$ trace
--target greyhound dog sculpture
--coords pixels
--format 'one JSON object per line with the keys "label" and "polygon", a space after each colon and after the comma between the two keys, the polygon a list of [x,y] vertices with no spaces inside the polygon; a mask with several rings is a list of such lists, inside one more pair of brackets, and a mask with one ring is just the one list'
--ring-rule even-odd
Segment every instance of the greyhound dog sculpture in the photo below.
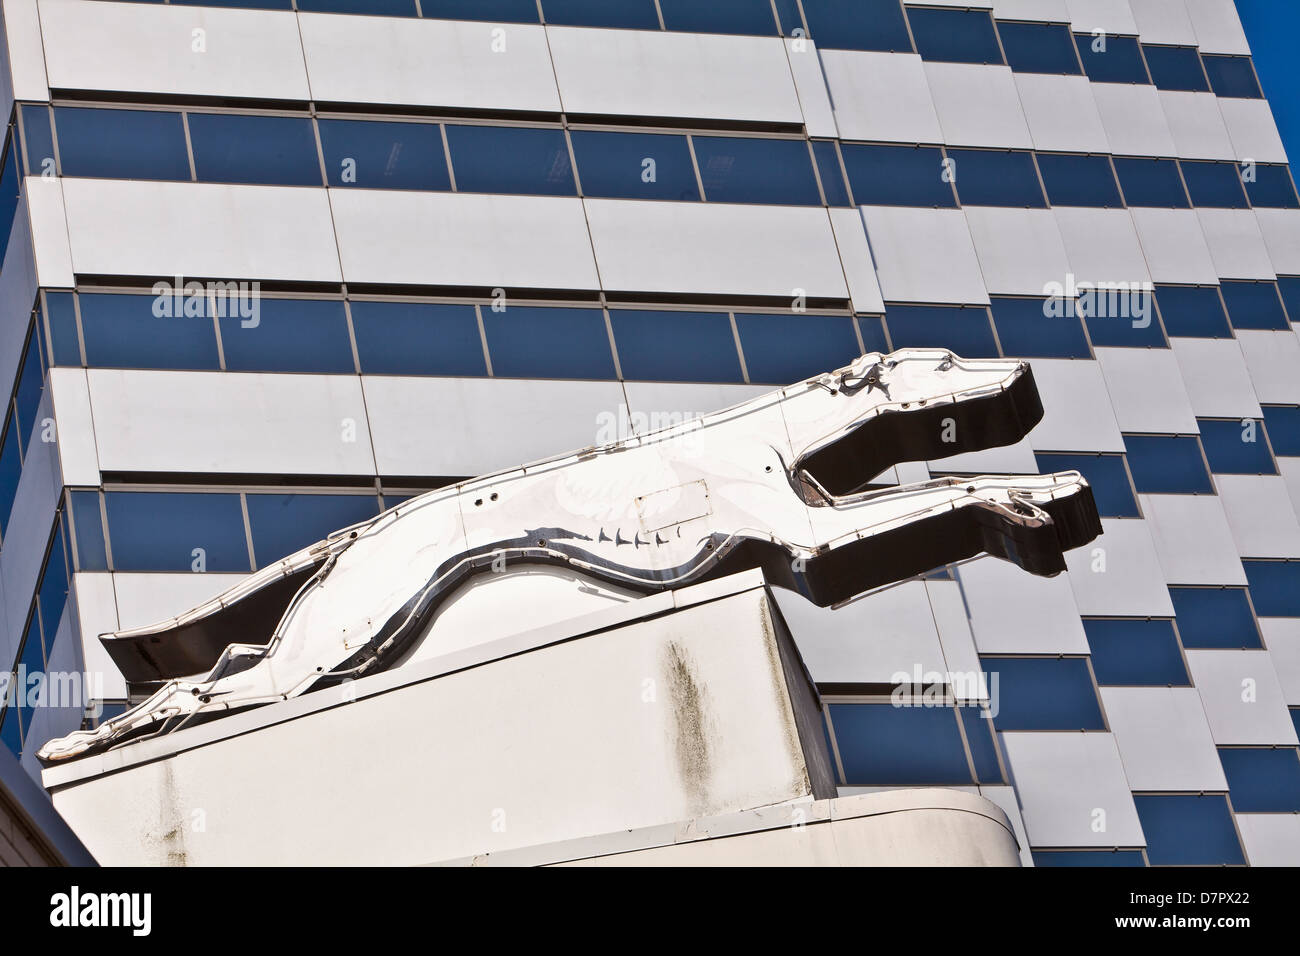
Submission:
{"label": "greyhound dog sculpture", "polygon": [[398,666],[417,644],[438,640],[437,609],[459,586],[504,567],[552,565],[638,594],[669,590],[750,568],[761,568],[771,584],[793,589],[822,607],[985,551],[1045,577],[1064,571],[1063,553],[1102,533],[1090,487],[1076,471],[1038,476],[943,478],[895,487],[871,486],[872,479],[899,462],[929,460],[1019,441],[1042,418],[1042,409],[1029,365],[1015,360],[964,360],[940,349],[908,349],[862,356],[850,365],[701,418],[425,493],[266,567],[202,606],[168,622],[100,637],[131,684],[158,688],[147,700],[96,728],[49,741],[37,755],[48,764],[103,750],[146,733],[168,733],[186,724]]}

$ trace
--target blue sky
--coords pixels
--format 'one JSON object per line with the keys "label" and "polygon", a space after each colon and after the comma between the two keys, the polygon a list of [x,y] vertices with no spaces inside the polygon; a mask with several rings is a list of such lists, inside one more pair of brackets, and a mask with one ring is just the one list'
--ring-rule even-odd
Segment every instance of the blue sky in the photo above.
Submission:
{"label": "blue sky", "polygon": [[1265,95],[1269,101],[1289,157],[1293,164],[1300,161],[1300,60],[1297,56],[1296,45],[1300,38],[1300,3],[1295,0],[1236,0],[1236,6],[1252,51],[1256,67]]}

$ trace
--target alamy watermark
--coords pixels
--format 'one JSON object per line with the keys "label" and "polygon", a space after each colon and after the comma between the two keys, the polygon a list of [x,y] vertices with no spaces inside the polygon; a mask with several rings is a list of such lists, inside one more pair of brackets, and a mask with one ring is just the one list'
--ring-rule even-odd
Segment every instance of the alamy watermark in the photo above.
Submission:
{"label": "alamy watermark", "polygon": [[1074,317],[1103,319],[1114,318],[1130,320],[1134,329],[1145,329],[1151,325],[1154,285],[1150,282],[1092,282],[1077,279],[1073,273],[1067,273],[1064,283],[1053,281],[1044,286],[1043,315],[1049,318]]}
{"label": "alamy watermark", "polygon": [[151,291],[155,297],[152,306],[153,315],[160,318],[181,317],[194,317],[239,318],[242,328],[256,328],[260,323],[260,282],[211,280],[204,282],[193,280],[187,282],[178,274],[171,283],[163,279],[153,285]]}

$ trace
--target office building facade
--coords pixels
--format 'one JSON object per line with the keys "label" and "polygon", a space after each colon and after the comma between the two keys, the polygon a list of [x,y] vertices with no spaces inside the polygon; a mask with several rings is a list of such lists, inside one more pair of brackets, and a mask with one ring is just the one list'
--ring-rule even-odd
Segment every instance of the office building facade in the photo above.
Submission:
{"label": "office building facade", "polygon": [[935,785],[972,791],[1000,805],[1015,827],[1025,865],[1300,864],[1300,338],[1300,199],[1231,0],[714,0],[242,0],[220,3],[5,0],[0,90],[10,121],[0,181],[0,379],[11,387],[0,454],[0,657],[11,674],[0,739],[33,777],[44,740],[124,709],[131,695],[96,635],[169,619],[310,542],[432,487],[692,418],[874,352],[920,345],[1031,361],[1047,414],[1018,445],[889,469],[877,485],[954,475],[1080,470],[1093,485],[1106,532],[1051,580],[984,557],[827,611],[783,593],[780,607],[826,704],[827,740],[840,794]]}

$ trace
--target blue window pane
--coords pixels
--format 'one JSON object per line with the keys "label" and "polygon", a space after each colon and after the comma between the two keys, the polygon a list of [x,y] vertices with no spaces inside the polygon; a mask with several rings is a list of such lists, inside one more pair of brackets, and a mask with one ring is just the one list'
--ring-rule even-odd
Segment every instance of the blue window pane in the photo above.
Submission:
{"label": "blue window pane", "polygon": [[15,410],[18,423],[19,437],[24,450],[28,447],[36,424],[36,417],[44,389],[44,375],[39,346],[39,336],[33,333],[29,338],[15,393]]}
{"label": "blue window pane", "polygon": [[1252,420],[1226,420],[1198,419],[1201,440],[1212,474],[1250,474],[1254,475],[1277,474],[1277,470],[1266,441],[1263,423]]}
{"label": "blue window pane", "polygon": [[374,494],[351,495],[303,494],[248,494],[246,498],[256,566],[264,567],[320,540],[330,534],[378,514],[378,501]]}
{"label": "blue window pane", "polygon": [[774,0],[774,5],[776,9],[782,36],[793,36],[797,30],[801,36],[806,36],[807,32],[799,8],[798,0]]}
{"label": "blue window pane", "polygon": [[1084,619],[1083,623],[1089,645],[1094,672],[1099,685],[1160,686],[1189,686],[1190,682],[1171,621],[1138,619]]}
{"label": "blue window pane", "polygon": [[[6,708],[0,718],[3,722],[0,726],[0,740],[16,759],[21,753],[21,741],[20,722],[17,706],[11,706]],[[16,698],[16,692],[11,686],[10,694]]]}
{"label": "blue window pane", "polygon": [[539,18],[536,0],[421,0],[421,11],[425,18],[487,21],[505,23],[538,23]]}
{"label": "blue window pane", "polygon": [[600,309],[528,307],[514,306],[500,313],[483,308],[482,314],[493,372],[496,376],[517,377],[596,379],[615,379],[615,370],[603,314]]}
{"label": "blue window pane", "polygon": [[1184,180],[1193,205],[1200,207],[1235,208],[1247,208],[1248,202],[1234,163],[1196,162],[1183,160],[1181,164]]}
{"label": "blue window pane", "polygon": [[901,52],[913,52],[900,0],[803,0],[802,5],[811,36],[820,48],[833,48]]}
{"label": "blue window pane", "polygon": [[50,337],[51,364],[58,366],[81,366],[81,360],[73,294],[60,292],[47,292],[45,297],[46,307],[44,311]]}
{"label": "blue window pane", "polygon": [[355,370],[344,307],[342,301],[299,300],[261,298],[257,314],[247,319],[240,314],[228,314],[219,319],[222,344],[227,369],[238,371],[257,371],[351,373]]}
{"label": "blue window pane", "polygon": [[1147,494],[1170,493],[1214,493],[1197,438],[1190,436],[1149,436],[1125,435],[1124,439],[1130,471],[1137,492]]}
{"label": "blue window pane", "polygon": [[75,533],[77,570],[86,571],[102,571],[108,569],[106,555],[99,493],[91,491],[70,491],[72,518]]}
{"label": "blue window pane", "polygon": [[830,704],[829,709],[847,785],[893,784],[898,785],[934,784],[971,784],[972,779],[953,708],[938,706],[897,707],[891,704]]}
{"label": "blue window pane", "polygon": [[271,9],[286,10],[291,9],[291,0],[170,0],[171,4],[182,5],[198,5],[215,7],[253,9]]}
{"label": "blue window pane", "polygon": [[742,382],[743,378],[729,316],[725,313],[707,313],[627,310],[611,310],[610,315],[624,379],[658,381]]}
{"label": "blue window pane", "polygon": [[450,186],[440,129],[436,124],[338,120],[319,120],[319,127],[329,185],[334,186],[431,190],[448,190]]}
{"label": "blue window pane", "polygon": [[1029,152],[985,150],[948,149],[948,158],[955,161],[955,178],[958,195],[963,205],[979,205],[1025,207],[1042,207],[1046,205],[1032,156]]}
{"label": "blue window pane", "polygon": [[698,201],[700,197],[688,143],[684,136],[643,133],[626,133],[573,130],[571,136],[583,195],[608,198],[653,199]]}
{"label": "blue window pane", "polygon": [[798,314],[736,314],[736,321],[750,382],[757,383],[787,385],[821,373],[844,367],[860,355],[851,317]]}
{"label": "blue window pane", "polygon": [[1041,474],[1073,470],[1079,471],[1090,484],[1100,514],[1105,517],[1140,517],[1137,505],[1122,456],[1111,454],[1039,454],[1035,457]]}
{"label": "blue window pane", "polygon": [[773,16],[770,0],[709,0],[708,4],[696,0],[658,0],[666,30],[707,33],[777,36],[777,25]]}
{"label": "blue window pane", "polygon": [[766,203],[821,205],[807,144],[802,140],[779,140],[727,137],[696,137],[693,141],[706,198],[711,202]]}
{"label": "blue window pane", "polygon": [[1004,62],[992,18],[988,11],[907,7],[907,14],[918,54],[925,60],[945,62],[1000,64]]}
{"label": "blue window pane", "polygon": [[1169,592],[1174,607],[1180,636],[1184,647],[1192,649],[1221,648],[1258,648],[1262,646],[1258,629],[1245,588],[1206,588],[1170,587]]}
{"label": "blue window pane", "polygon": [[1128,206],[1175,208],[1187,208],[1189,204],[1176,161],[1168,159],[1129,158],[1116,157],[1113,162]]}
{"label": "blue window pane", "polygon": [[993,739],[993,722],[987,717],[988,711],[978,706],[962,706],[957,709],[961,717],[973,760],[977,782],[982,784],[1003,783],[1003,777],[998,763],[996,750]]}
{"label": "blue window pane", "polygon": [[1208,91],[1209,87],[1196,47],[1156,46],[1143,44],[1143,51],[1153,83],[1161,90],[1192,91]]}
{"label": "blue window pane", "polygon": [[[1165,348],[1168,344],[1156,314],[1155,298],[1150,291],[1139,290],[1127,293],[1106,294],[1104,298],[1099,294],[1092,298],[1098,307],[1083,307],[1088,300],[1081,300],[1075,306],[1083,315],[1093,347],[1146,347]],[[1097,315],[1087,314],[1097,310]],[[1105,301],[1105,309],[1099,306]]]}
{"label": "blue window pane", "polygon": [[886,354],[891,350],[886,337],[883,317],[875,316],[856,316],[855,321],[863,342],[863,354],[874,352]]}
{"label": "blue window pane", "polygon": [[97,293],[81,293],[79,297],[82,326],[88,366],[97,367],[214,370],[220,367],[214,326],[201,297],[164,296],[160,299],[152,296]]}
{"label": "blue window pane", "polygon": [[16,423],[11,415],[5,430],[3,445],[0,449],[0,538],[6,533],[22,470],[22,458]]}
{"label": "blue window pane", "polygon": [[845,207],[850,205],[849,198],[834,142],[824,141],[813,141],[813,147],[826,204],[833,207]]}
{"label": "blue window pane", "polygon": [[981,307],[924,306],[896,306],[888,306],[886,320],[894,349],[914,347],[946,348],[963,357],[997,357],[998,353],[987,310]]}
{"label": "blue window pane", "polygon": [[475,308],[465,305],[352,301],[351,306],[352,319],[361,371],[368,374],[482,376],[487,374],[484,353]]}
{"label": "blue window pane", "polygon": [[951,184],[944,180],[944,156],[938,148],[902,146],[873,146],[842,144],[841,151],[855,203],[859,205],[893,205],[955,207],[956,201]]}
{"label": "blue window pane", "polygon": [[1300,406],[1270,406],[1262,406],[1266,428],[1273,451],[1278,456],[1300,457]]}
{"label": "blue window pane", "polygon": [[36,741],[29,738],[34,710],[33,703],[39,705],[44,703],[45,691],[45,661],[42,646],[38,615],[33,612],[30,618],[20,658],[20,676],[24,678],[19,690],[27,692],[18,700],[18,709],[22,722],[24,750],[29,752],[44,741]]}
{"label": "blue window pane", "polygon": [[1218,752],[1229,787],[1234,812],[1287,813],[1300,812],[1300,755],[1295,748],[1220,748]]}
{"label": "blue window pane", "polygon": [[1251,58],[1247,56],[1231,56],[1202,54],[1202,60],[1213,91],[1216,95],[1224,97],[1263,98],[1253,67]]}
{"label": "blue window pane", "polygon": [[61,526],[57,524],[54,539],[37,593],[37,599],[41,612],[46,644],[52,647],[63,613],[67,601],[69,577],[66,564]]}
{"label": "blue window pane", "polygon": [[1032,851],[1032,857],[1036,867],[1145,867],[1146,863],[1140,851],[1136,850],[1113,851],[1109,850],[1094,851],[1080,850],[1078,851]]}
{"label": "blue window pane", "polygon": [[97,109],[55,107],[55,115],[61,171],[64,176],[164,180],[191,180],[191,175],[181,114],[176,112]]}
{"label": "blue window pane", "polygon": [[199,567],[209,572],[250,571],[250,565],[240,498],[235,494],[107,492],[105,499],[114,569],[121,571],[192,571]]}
{"label": "blue window pane", "polygon": [[1156,286],[1156,300],[1164,326],[1170,336],[1222,338],[1232,338],[1232,333],[1218,288],[1213,286],[1198,287]]}
{"label": "blue window pane", "polygon": [[1091,353],[1079,318],[1074,315],[1045,314],[1046,305],[1042,299],[995,298],[991,299],[991,308],[998,337],[1005,355],[1023,357],[1090,357]]}
{"label": "blue window pane", "polygon": [[1288,165],[1256,165],[1251,175],[1246,179],[1245,188],[1253,206],[1271,208],[1300,208],[1300,204]]}
{"label": "blue window pane", "polygon": [[1300,278],[1279,276],[1277,281],[1278,287],[1290,320],[1293,324],[1300,323]]}
{"label": "blue window pane", "polygon": [[458,191],[552,195],[576,195],[569,154],[563,132],[556,129],[490,127],[447,125],[446,132]]}
{"label": "blue window pane", "polygon": [[614,27],[654,30],[661,29],[653,0],[543,0],[542,7],[547,23],[556,25]]}
{"label": "blue window pane", "polygon": [[10,137],[3,159],[3,171],[0,175],[0,264],[4,259],[20,197],[21,183],[21,172],[17,149],[17,137]]}
{"label": "blue window pane", "polygon": [[1291,719],[1296,730],[1297,736],[1300,736],[1300,708],[1292,708],[1289,712]]}
{"label": "blue window pane", "polygon": [[27,160],[27,170],[30,175],[41,175],[48,169],[51,173],[56,169],[55,154],[50,124],[50,112],[48,107],[24,105],[21,108],[24,138]]}
{"label": "blue window pane", "polygon": [[1289,325],[1276,284],[1271,282],[1229,281],[1224,280],[1220,286],[1230,322],[1235,329],[1259,329],[1288,330]]}
{"label": "blue window pane", "polygon": [[1134,801],[1147,843],[1147,855],[1151,865],[1188,865],[1241,864],[1245,862],[1226,800],[1222,795],[1134,795]]}
{"label": "blue window pane", "polygon": [[1008,64],[1012,70],[1020,72],[1077,75],[1082,72],[1069,29],[1063,24],[1029,23],[999,21],[997,27]]}
{"label": "blue window pane", "polygon": [[998,680],[999,709],[993,721],[999,731],[1030,730],[1104,730],[1105,726],[1086,660],[1082,658],[1023,658],[1019,659],[982,659],[983,666],[990,678]]}
{"label": "blue window pane", "polygon": [[1148,84],[1150,80],[1136,39],[1131,37],[1107,36],[1103,38],[1095,38],[1089,34],[1075,34],[1076,45],[1087,76],[1094,82],[1111,82]]}
{"label": "blue window pane", "polygon": [[1123,201],[1108,157],[1039,153],[1037,157],[1038,166],[1051,204],[1057,206],[1075,206],[1113,208],[1123,206]]}
{"label": "blue window pane", "polygon": [[389,16],[415,16],[416,12],[414,0],[297,0],[297,9],[301,11],[352,14],[365,14]]}
{"label": "blue window pane", "polygon": [[1249,585],[1251,600],[1258,617],[1300,617],[1300,562],[1286,561],[1242,560]]}
{"label": "blue window pane", "polygon": [[315,136],[310,118],[296,117],[189,113],[188,120],[197,178],[201,181],[285,185],[321,185],[322,181]]}

